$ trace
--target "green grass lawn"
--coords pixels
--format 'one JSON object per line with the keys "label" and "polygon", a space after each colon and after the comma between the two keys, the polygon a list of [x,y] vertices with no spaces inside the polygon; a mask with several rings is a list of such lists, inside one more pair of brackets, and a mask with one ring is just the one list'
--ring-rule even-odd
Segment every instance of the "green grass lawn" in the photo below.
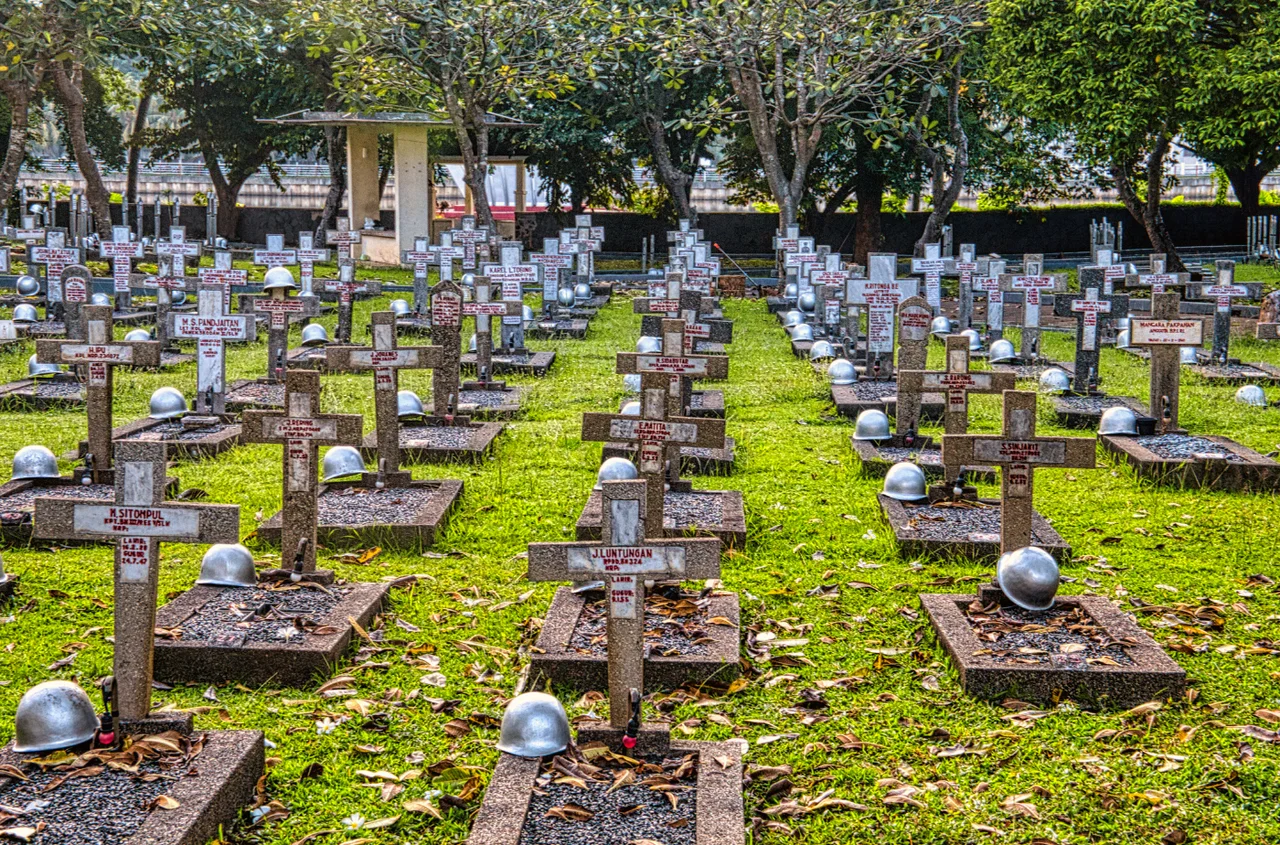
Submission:
{"label": "green grass lawn", "polygon": [[[1195,652],[1170,652],[1188,672],[1193,693],[1147,717],[1085,712],[1070,704],[1032,713],[1023,705],[971,700],[962,692],[918,605],[917,593],[970,589],[990,568],[900,559],[876,504],[877,481],[860,477],[848,444],[851,421],[832,417],[823,381],[788,352],[783,333],[761,302],[726,301],[725,314],[736,321],[726,396],[729,432],[738,442],[737,473],[697,484],[744,491],[748,520],[748,547],[724,558],[723,582],[741,596],[744,625],[808,643],[750,663],[749,682],[739,691],[712,690],[673,709],[677,735],[710,740],[745,739],[748,767],[788,766],[799,804],[827,793],[862,807],[790,817],[767,815],[779,802],[762,782],[746,787],[747,819],[760,843],[1143,843],[1236,843],[1280,840],[1280,745],[1229,729],[1243,724],[1274,728],[1254,712],[1280,710],[1280,658],[1253,649],[1280,640],[1280,595],[1273,586],[1244,583],[1254,573],[1280,578],[1271,542],[1280,514],[1275,497],[1147,487],[1100,456],[1098,470],[1038,471],[1036,505],[1076,549],[1064,593],[1097,592],[1125,606],[1219,607],[1222,627],[1199,627],[1169,612],[1140,614],[1139,623],[1162,644]],[[555,586],[524,583],[522,553],[530,541],[568,540],[593,481],[601,446],[579,441],[581,413],[614,410],[624,394],[613,353],[633,346],[640,320],[617,300],[592,323],[588,340],[530,344],[560,353],[548,379],[510,379],[532,388],[525,418],[509,424],[492,459],[478,467],[414,466],[416,478],[462,478],[465,498],[436,547],[428,554],[383,552],[364,566],[326,560],[345,578],[373,581],[418,572],[418,585],[395,593],[378,641],[349,656],[356,699],[320,698],[316,688],[251,690],[228,685],[157,691],[156,704],[199,708],[198,728],[258,728],[273,743],[267,791],[290,811],[283,821],[226,831],[229,843],[451,843],[465,839],[479,796],[438,818],[402,810],[406,801],[475,790],[489,779],[498,731],[482,717],[498,717],[519,676]],[[26,687],[54,677],[92,684],[111,667],[111,549],[7,552],[4,563],[23,578],[23,595],[0,619],[0,741],[11,739],[13,710]],[[245,536],[281,505],[279,448],[252,445],[175,470],[184,485],[204,488],[211,502],[240,504]],[[1237,407],[1230,388],[1210,386],[1185,377],[1181,420],[1192,432],[1229,434],[1264,453],[1280,448],[1280,410]],[[16,449],[34,441],[66,453],[86,432],[83,413],[0,413],[0,478]],[[170,372],[117,374],[116,424],[144,416],[150,391],[166,383],[193,391],[194,364]],[[326,376],[323,410],[364,413],[372,427],[371,376]],[[1101,364],[1105,389],[1145,398],[1146,364],[1108,349]],[[200,547],[164,546],[160,599],[189,587],[199,570]],[[229,351],[229,378],[261,376],[267,355],[263,343]],[[973,399],[974,431],[997,430],[999,399]],[[1280,347],[1241,340],[1240,357],[1280,364]],[[343,831],[343,820],[355,812],[370,820],[401,816],[391,828]],[[884,795],[903,784],[919,788],[919,806],[884,804]],[[30,349],[0,357],[0,378],[20,377]],[[590,710],[581,690],[556,689],[572,718]],[[792,710],[808,690],[819,690],[830,707],[821,711]],[[1072,344],[1064,334],[1046,334],[1045,353],[1066,357]],[[359,772],[420,773],[388,788]],[[445,723],[477,714],[471,729],[451,739]],[[430,374],[403,375],[402,386],[427,392]],[[362,339],[372,303],[360,303],[355,324]],[[459,700],[452,713],[433,711],[432,698]],[[1041,432],[1056,431],[1042,403]],[[340,723],[326,734],[316,727],[325,718]],[[931,366],[942,364],[941,346],[933,344]],[[438,671],[446,686],[423,684]],[[961,744],[963,756],[938,753]],[[49,669],[74,651],[70,665]]]}

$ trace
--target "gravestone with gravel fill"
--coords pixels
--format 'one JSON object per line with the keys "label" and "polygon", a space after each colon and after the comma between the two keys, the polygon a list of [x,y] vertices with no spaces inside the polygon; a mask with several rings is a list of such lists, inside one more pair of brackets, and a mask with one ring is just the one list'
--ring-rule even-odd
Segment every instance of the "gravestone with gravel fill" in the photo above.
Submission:
{"label": "gravestone with gravel fill", "polygon": [[1200,352],[1201,364],[1193,370],[1205,378],[1218,383],[1236,383],[1253,382],[1280,383],[1280,369],[1261,362],[1245,364],[1230,355],[1232,304],[1233,299],[1248,300],[1260,298],[1262,287],[1260,283],[1239,283],[1235,281],[1235,261],[1219,259],[1215,263],[1215,275],[1212,281],[1197,285],[1189,285],[1190,294],[1201,299],[1211,299],[1215,301],[1212,348],[1208,354]]}

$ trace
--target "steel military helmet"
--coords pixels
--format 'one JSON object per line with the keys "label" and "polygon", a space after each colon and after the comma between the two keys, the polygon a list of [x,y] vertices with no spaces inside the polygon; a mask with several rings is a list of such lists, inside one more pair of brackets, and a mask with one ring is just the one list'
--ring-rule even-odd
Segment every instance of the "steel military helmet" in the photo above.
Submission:
{"label": "steel military helmet", "polygon": [[1051,367],[1042,372],[1039,379],[1039,388],[1041,392],[1056,394],[1062,394],[1070,389],[1070,377],[1062,368]]}
{"label": "steel military helmet", "polygon": [[919,466],[910,462],[897,462],[886,473],[882,492],[885,496],[900,501],[919,501],[927,498],[925,474]]}
{"label": "steel military helmet", "polygon": [[610,457],[603,462],[598,470],[596,483],[592,489],[601,490],[603,481],[630,480],[636,480],[639,476],[637,468],[630,460],[620,457]]}
{"label": "steel military helmet", "polygon": [[17,293],[22,296],[27,297],[33,297],[38,295],[40,287],[38,280],[29,275],[22,275],[17,279],[16,284]]}
{"label": "steel military helmet", "polygon": [[326,452],[322,462],[322,478],[325,483],[338,479],[362,474],[365,470],[364,462],[359,450],[351,446],[335,446]]}
{"label": "steel military helmet", "polygon": [[313,323],[304,327],[301,334],[301,345],[305,347],[314,347],[327,345],[329,342],[329,336],[324,326],[317,323]]}
{"label": "steel military helmet", "polygon": [[819,340],[814,342],[809,352],[809,360],[816,361],[835,358],[835,352],[834,348],[830,342],[826,340]]}
{"label": "steel military helmet", "polygon": [[1130,329],[1130,319],[1128,316],[1119,318],[1114,322],[1114,326],[1117,332],[1122,331],[1126,331]]}
{"label": "steel military helmet", "polygon": [[535,315],[533,309],[527,305],[522,305],[522,322],[526,324],[532,323],[535,319]]}
{"label": "steel military helmet", "polygon": [[1244,385],[1237,390],[1235,394],[1235,401],[1242,404],[1255,407],[1267,407],[1268,401],[1265,392],[1262,387],[1255,385]]}
{"label": "steel military helmet", "polygon": [[400,421],[408,419],[419,418],[425,415],[425,408],[419,396],[411,390],[400,390],[397,394],[397,414]]}
{"label": "steel military helmet", "polygon": [[631,400],[624,403],[621,407],[620,414],[626,416],[634,416],[639,417],[641,414],[641,403],[637,400]]}
{"label": "steel military helmet", "polygon": [[989,360],[991,364],[1013,361],[1017,358],[1015,350],[1011,341],[1004,339],[998,339],[991,344],[989,355]]}
{"label": "steel military helmet", "polygon": [[17,305],[14,309],[12,318],[15,323],[24,324],[35,323],[39,321],[39,317],[36,307],[28,303],[23,303]]}
{"label": "steel military helmet", "polygon": [[18,450],[14,455],[12,463],[12,473],[11,480],[33,479],[40,478],[58,478],[59,474],[56,457],[53,452],[43,445],[28,445]]}
{"label": "steel military helmet", "polygon": [[566,712],[558,700],[552,696],[542,692],[528,692],[520,695],[511,700],[504,713],[497,747],[500,751],[520,757],[539,758],[559,753],[568,748],[571,738],[569,723]]}
{"label": "steel military helmet", "polygon": [[96,306],[109,306],[112,304],[111,299],[106,293],[99,292],[91,295],[90,304]]}
{"label": "steel military helmet", "polygon": [[785,312],[783,319],[783,324],[784,328],[789,328],[804,322],[804,315],[798,310],[793,309]]}
{"label": "steel military helmet", "polygon": [[463,274],[460,281],[461,285],[465,287],[474,287],[476,279],[476,274],[469,272]]}
{"label": "steel military helmet", "polygon": [[21,753],[37,753],[71,748],[91,741],[101,726],[93,704],[83,689],[70,681],[54,680],[37,684],[23,695],[16,709],[14,751]]}
{"label": "steel military helmet", "polygon": [[967,329],[959,333],[968,339],[969,351],[972,352],[981,351],[982,347],[982,342],[981,337],[975,329]]}
{"label": "steel military helmet", "polygon": [[412,312],[409,303],[403,299],[393,299],[389,305],[389,309],[396,317],[407,316]]}
{"label": "steel military helmet", "polygon": [[279,266],[268,269],[264,277],[263,291],[280,290],[295,290],[297,286],[292,273],[286,267]]}
{"label": "steel military helmet", "polygon": [[1040,547],[1028,546],[1002,555],[997,562],[996,581],[1006,597],[1019,607],[1034,611],[1046,610],[1052,607],[1060,582],[1059,566],[1051,555]]}
{"label": "steel military helmet", "polygon": [[813,327],[804,323],[791,327],[790,336],[792,341],[812,341],[814,338]]}
{"label": "steel military helmet", "polygon": [[1126,328],[1117,332],[1115,343],[1115,347],[1118,349],[1127,349],[1131,348],[1131,333],[1130,329]]}
{"label": "steel military helmet", "polygon": [[127,342],[142,342],[149,341],[153,338],[148,330],[140,328],[135,328],[126,333],[124,340]]}
{"label": "steel military helmet", "polygon": [[186,415],[188,411],[187,403],[182,393],[175,388],[166,386],[158,389],[151,395],[149,403],[149,415],[151,419],[162,420],[178,419]]}
{"label": "steel military helmet", "polygon": [[1190,346],[1184,346],[1180,348],[1180,363],[1186,365],[1194,365],[1198,364],[1198,347]]}
{"label": "steel military helmet", "polygon": [[796,299],[798,295],[798,285],[795,283],[788,283],[784,289],[784,298],[790,300]]}
{"label": "steel military helmet", "polygon": [[468,348],[468,352],[477,352],[477,333],[472,333],[469,340]]}
{"label": "steel military helmet", "polygon": [[567,287],[559,289],[557,293],[557,301],[559,305],[568,307],[574,304],[574,295],[573,290]]}
{"label": "steel military helmet", "polygon": [[585,283],[578,283],[574,289],[574,297],[578,300],[586,300],[591,298],[591,290],[589,285]]}
{"label": "steel military helmet", "polygon": [[952,327],[950,319],[941,315],[933,318],[931,322],[930,333],[934,336],[942,338],[951,333]]}
{"label": "steel military helmet", "polygon": [[257,583],[253,556],[247,548],[239,544],[215,544],[209,548],[203,557],[200,574],[196,582],[197,585],[236,587],[255,587]]}
{"label": "steel military helmet", "polygon": [[641,336],[637,341],[635,347],[636,354],[658,354],[662,352],[662,343],[659,337],[648,336]]}
{"label": "steel military helmet", "polygon": [[807,291],[798,297],[798,302],[799,308],[802,312],[811,313],[815,311],[817,304],[816,296],[813,292]]}
{"label": "steel military helmet", "polygon": [[853,435],[854,440],[866,441],[887,439],[891,436],[889,419],[885,412],[875,409],[866,409],[859,413],[855,422],[855,431]]}
{"label": "steel military helmet", "polygon": [[849,385],[854,383],[856,379],[856,369],[852,362],[845,359],[841,358],[832,362],[827,369],[827,377],[831,384],[836,385]]}
{"label": "steel military helmet", "polygon": [[623,375],[624,388],[630,393],[638,393],[641,389],[642,381],[640,373]]}
{"label": "steel military helmet", "polygon": [[45,363],[37,361],[37,355],[33,354],[28,360],[27,369],[28,376],[35,378],[52,377],[60,372],[59,365],[52,363]]}
{"label": "steel military helmet", "polygon": [[1136,413],[1130,408],[1122,406],[1109,407],[1102,413],[1098,431],[1099,435],[1123,435],[1136,436],[1138,433]]}

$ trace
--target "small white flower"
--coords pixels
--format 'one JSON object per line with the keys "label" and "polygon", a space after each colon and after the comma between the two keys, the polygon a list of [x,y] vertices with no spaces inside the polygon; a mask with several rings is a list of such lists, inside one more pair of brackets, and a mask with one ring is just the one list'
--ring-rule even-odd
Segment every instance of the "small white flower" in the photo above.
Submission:
{"label": "small white flower", "polygon": [[873,530],[869,530],[861,536],[863,540],[873,540],[877,539],[877,536]]}
{"label": "small white flower", "polygon": [[341,821],[345,830],[357,830],[361,828],[365,825],[366,821],[365,817],[358,813],[354,813]]}
{"label": "small white flower", "polygon": [[251,810],[251,818],[253,823],[256,824],[266,815],[271,812],[271,808],[267,805],[263,805],[263,806],[255,808]]}
{"label": "small white flower", "polygon": [[325,717],[315,723],[316,725],[317,734],[322,735],[332,734],[339,723],[327,717]]}

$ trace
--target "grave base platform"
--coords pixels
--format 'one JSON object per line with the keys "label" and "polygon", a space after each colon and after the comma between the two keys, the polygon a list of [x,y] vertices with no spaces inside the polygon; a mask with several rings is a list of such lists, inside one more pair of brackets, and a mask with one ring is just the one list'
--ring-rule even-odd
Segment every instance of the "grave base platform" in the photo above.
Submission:
{"label": "grave base platform", "polygon": [[248,379],[234,381],[228,386],[225,401],[227,411],[236,413],[248,409],[281,410],[284,406],[285,387],[283,381],[271,381],[267,379]]}
{"label": "grave base platform", "polygon": [[1097,430],[1104,411],[1112,407],[1123,407],[1131,409],[1140,417],[1148,415],[1148,408],[1140,401],[1130,397],[1108,395],[1104,393],[1086,394],[1067,393],[1060,395],[1051,395],[1049,398],[1059,425],[1069,428]]}
{"label": "grave base platform", "polygon": [[592,294],[594,298],[603,298],[606,304],[609,300],[614,290],[614,283],[610,281],[596,281],[593,279],[589,285]]}
{"label": "grave base platform", "polygon": [[331,343],[326,345],[313,347],[303,347],[288,351],[286,358],[286,368],[291,369],[300,369],[315,370],[321,372],[327,372],[327,362],[326,349],[330,347],[341,347],[349,344]]}
{"label": "grave base platform", "polygon": [[[681,446],[681,475],[731,475],[734,469],[736,441],[732,438],[726,436],[724,447],[719,449],[688,446]],[[613,457],[622,457],[635,462],[638,449],[633,445],[623,442],[605,442],[602,452],[602,459]]]}
{"label": "grave base platform", "polygon": [[[492,371],[489,376],[507,374],[520,374],[541,377],[545,376],[554,362],[556,355],[554,351],[535,352],[529,349],[527,352],[508,355],[493,353],[491,360]],[[476,353],[472,352],[461,356],[461,367],[464,372],[476,373]]]}
{"label": "grave base platform", "polygon": [[[557,685],[569,685],[581,690],[606,689],[608,684],[608,654],[585,654],[570,646],[590,594],[576,593],[569,587],[561,587],[557,591],[547,612],[530,661],[531,675],[544,677]],[[720,682],[730,681],[739,676],[739,600],[735,594],[710,596],[706,614],[707,618],[723,617],[731,621],[732,625],[707,624],[706,629],[706,654],[665,656],[650,648],[644,660],[645,688],[675,689],[687,685],[699,685],[714,679]]]}
{"label": "grave base platform", "polygon": [[525,328],[525,336],[535,339],[584,339],[587,333],[589,321],[585,319],[551,319],[534,321]]}
{"label": "grave base platform", "polygon": [[397,335],[414,336],[429,336],[432,330],[431,319],[427,316],[410,315],[398,317],[396,321],[396,327]]}
{"label": "grave base platform", "polygon": [[[166,446],[167,454],[170,459],[178,458],[195,460],[215,456],[239,445],[241,436],[241,425],[226,417],[211,425],[183,427],[178,420],[158,420],[147,417],[116,428],[112,431],[112,441],[163,442]],[[87,439],[78,443],[77,458],[83,458],[89,449]]]}
{"label": "grave base platform", "polygon": [[[671,742],[667,756],[698,754],[694,827],[696,845],[743,845],[746,837],[742,782],[742,756],[740,744],[735,742]],[[530,800],[543,765],[543,760],[518,757],[504,753],[500,757],[467,841],[468,845],[519,845],[530,810]],[[583,842],[606,840],[591,836],[587,827],[591,822],[574,822]]]}
{"label": "grave base platform", "polygon": [[[692,490],[685,492],[667,491],[664,507],[664,535],[670,537],[697,536],[718,536],[725,546],[741,549],[745,546],[745,514],[741,492],[734,490]],[[576,540],[599,540],[601,536],[601,491],[593,489],[576,524]]]}
{"label": "grave base platform", "polygon": [[1104,435],[1099,438],[1102,447],[1133,468],[1138,477],[1155,483],[1197,489],[1228,491],[1274,491],[1280,488],[1280,463],[1224,436],[1176,434],[1131,437]]}
{"label": "grave base platform", "polygon": [[[883,380],[861,380],[849,385],[830,385],[831,397],[838,413],[853,420],[864,410],[880,410],[891,416],[896,416],[897,402],[897,379]],[[921,396],[920,417],[921,421],[938,421],[942,419],[945,409],[944,397],[940,394],[926,393]]]}
{"label": "grave base platform", "polygon": [[462,383],[458,398],[458,413],[479,419],[509,419],[520,414],[524,396],[524,388],[508,386],[501,382],[485,384],[480,382],[467,381]]}
{"label": "grave base platform", "polygon": [[[1097,707],[1128,708],[1153,700],[1179,696],[1185,685],[1185,673],[1144,631],[1104,597],[1058,597],[1054,607],[1069,610],[1078,608],[1113,639],[1133,640],[1137,644],[1124,650],[1132,662],[1119,665],[1090,664],[1062,655],[1050,655],[1047,663],[1030,665],[1000,661],[993,657],[991,644],[977,639],[966,609],[979,595],[925,594],[919,597],[937,637],[957,670],[961,687],[971,696],[991,700],[1011,697],[1035,703],[1055,705],[1064,697]],[[985,602],[991,591],[984,590],[981,595]]]}
{"label": "grave base platform", "polygon": [[765,300],[768,313],[778,315],[780,323],[781,321],[781,316],[790,310],[798,309],[797,300],[788,300],[787,298],[779,296],[766,296]]}
{"label": "grave base platform", "polygon": [[[908,558],[925,557],[943,561],[961,559],[977,562],[994,562],[1000,557],[1000,530],[1001,504],[999,499],[979,499],[957,507],[926,503],[907,503],[879,494],[878,499],[883,514],[892,529],[901,554]],[[1070,560],[1071,547],[1036,510],[1032,512],[1032,534],[1034,544],[1048,552],[1062,565]]]}
{"label": "grave base platform", "polygon": [[162,350],[159,369],[161,370],[186,364],[195,361],[195,354],[184,353],[176,349]]}
{"label": "grave base platform", "polygon": [[722,390],[692,390],[690,394],[690,405],[687,411],[687,416],[702,418],[716,418],[723,419],[725,415],[725,409],[724,394]]}
{"label": "grave base platform", "polygon": [[[188,640],[157,637],[155,641],[155,679],[165,683],[238,683],[253,687],[269,684],[274,686],[305,687],[330,674],[351,642],[353,632],[352,619],[366,629],[386,602],[390,585],[379,583],[354,583],[340,586],[349,591],[316,623],[332,633],[306,633],[296,640],[246,641],[235,644],[207,640]],[[198,616],[206,605],[223,598],[227,590],[252,594],[253,588],[230,588],[196,585],[157,610],[157,629],[174,630]],[[244,634],[229,615],[223,615],[226,635]],[[280,627],[291,627],[289,620],[281,620]]]}
{"label": "grave base platform", "polygon": [[[400,425],[401,460],[407,463],[453,462],[482,461],[492,449],[495,441],[505,426],[499,422],[475,423],[458,423],[452,424]],[[363,439],[361,450],[366,459],[375,459],[377,450],[376,432],[372,432]]]}
{"label": "grave base platform", "polygon": [[[320,485],[317,496],[319,519],[317,530],[318,543],[330,548],[363,548],[375,546],[400,549],[418,549],[431,547],[463,494],[463,482],[454,480],[416,480],[379,489],[375,487],[377,473],[368,473],[362,481],[336,482]],[[278,512],[259,527],[258,536],[266,543],[278,546],[281,541],[283,512]]]}
{"label": "grave base platform", "polygon": [[1014,361],[990,364],[991,371],[1000,372],[1013,372],[1018,380],[1031,380],[1038,381],[1043,372],[1051,368],[1061,369],[1069,375],[1073,376],[1075,371],[1074,362],[1061,362],[1045,359],[1034,361],[1020,358]]}
{"label": "grave base platform", "polygon": [[[254,802],[256,784],[265,770],[264,736],[260,731],[204,731],[204,748],[192,761],[192,771],[164,786],[161,791],[179,804],[175,810],[139,810],[140,824],[134,832],[122,837],[108,829],[93,835],[114,845],[201,845],[215,838],[221,828],[230,826],[241,810]],[[49,812],[51,820],[44,837],[57,836],[58,827],[75,826],[78,835],[94,830],[95,822],[109,821],[118,825],[121,820],[114,815],[104,819],[100,807],[92,805],[92,798],[77,797],[78,790],[65,792],[76,805],[67,806],[60,796],[63,790],[53,790],[41,796],[51,804],[22,818],[33,825],[41,821],[40,812]],[[143,809],[155,796],[155,789],[126,772],[108,771],[100,776],[113,778],[113,784],[103,786],[116,799],[120,790],[138,789],[137,805]],[[31,756],[15,753],[10,745],[0,752],[0,763],[23,769],[23,761]],[[0,803],[19,803],[5,798],[21,784],[11,781],[0,793]]]}
{"label": "grave base platform", "polygon": [[[900,434],[887,440],[873,441],[850,439],[855,456],[860,463],[863,474],[870,477],[882,478],[895,463],[908,461],[920,467],[927,479],[943,479],[944,474],[942,466],[940,445],[930,436],[916,436],[913,446],[906,446]],[[971,465],[962,467],[966,479],[971,483],[995,483],[998,475],[994,467]]]}
{"label": "grave base platform", "polygon": [[1223,365],[1218,363],[1204,362],[1200,364],[1186,366],[1187,371],[1193,373],[1211,384],[1235,384],[1258,383],[1269,385],[1280,384],[1280,368],[1262,362],[1242,363],[1236,358]]}
{"label": "grave base platform", "polygon": [[[23,546],[33,544],[34,499],[38,496],[110,500],[114,498],[114,487],[109,484],[83,484],[77,476],[62,476],[57,478],[24,479],[12,480],[0,485],[0,544],[11,546]],[[91,540],[64,540],[49,541],[49,545],[61,547],[73,547],[95,545],[105,541]],[[172,477],[167,480],[166,493],[171,498],[179,492],[179,479]]]}
{"label": "grave base platform", "polygon": [[86,393],[83,385],[75,375],[68,373],[59,374],[38,379],[28,378],[0,385],[0,409],[8,411],[33,411],[78,409],[86,406]]}

